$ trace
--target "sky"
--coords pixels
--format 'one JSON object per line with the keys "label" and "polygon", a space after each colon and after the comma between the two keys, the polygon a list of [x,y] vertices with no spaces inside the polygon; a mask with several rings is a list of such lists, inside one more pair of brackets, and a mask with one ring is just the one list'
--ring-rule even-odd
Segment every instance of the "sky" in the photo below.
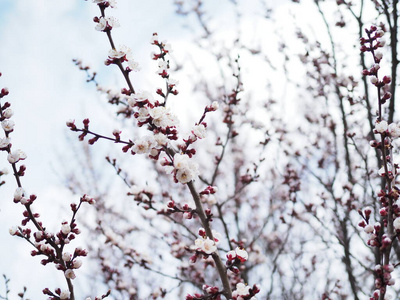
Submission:
{"label": "sky", "polygon": [[[99,72],[99,80],[110,84],[121,83],[120,75],[115,69],[110,71],[103,63],[109,48],[105,35],[94,30],[95,25],[92,19],[99,14],[97,6],[89,1],[79,0],[0,0],[0,73],[0,87],[7,87],[11,94],[4,99],[10,102],[14,111],[15,131],[11,134],[13,149],[21,149],[29,155],[25,163],[28,169],[22,183],[28,193],[34,193],[39,197],[35,208],[51,226],[56,228],[58,223],[65,215],[69,216],[66,210],[73,197],[63,185],[60,174],[64,165],[73,158],[71,140],[76,141],[76,136],[67,130],[65,122],[70,119],[80,120],[86,117],[101,121],[99,128],[113,129],[114,124],[94,86],[85,82],[85,74],[72,64],[72,59],[79,58]],[[132,48],[135,57],[143,69],[142,73],[133,75],[136,83],[144,89],[151,87],[156,67],[149,57],[153,49],[149,42],[153,32],[157,32],[162,39],[166,39],[178,48],[175,55],[185,55],[189,51],[196,51],[190,46],[196,35],[190,20],[175,17],[173,0],[119,0],[117,9],[108,12],[118,18],[121,24],[114,34],[117,45],[124,44]],[[28,285],[28,295],[34,299],[43,298],[40,291],[44,288],[41,278],[53,278],[55,282],[60,279],[51,266],[41,267],[38,260],[30,257],[30,249],[24,241],[10,236],[7,230],[20,222],[21,207],[12,203],[12,196],[15,189],[14,178],[10,175],[5,178],[7,184],[0,188],[0,246],[0,275],[4,273],[11,279],[10,287],[13,295],[20,291],[24,285]],[[229,21],[230,13],[225,8],[230,3],[226,1],[206,1],[206,8]],[[249,18],[246,23],[249,42],[257,36],[254,32],[263,28]],[[0,169],[9,168],[5,154],[0,152]],[[259,1],[251,0],[243,8],[243,12],[252,13],[256,6],[248,5]],[[189,97],[190,91],[183,87],[179,102]],[[234,34],[226,21],[226,29],[221,33],[227,36]],[[110,148],[100,147],[100,156],[106,155]],[[259,85],[260,77],[256,75],[250,84]],[[5,293],[0,279],[0,296]],[[197,59],[205,59],[199,51]],[[185,102],[181,107],[187,107],[192,104]],[[177,78],[184,83],[186,78]]]}

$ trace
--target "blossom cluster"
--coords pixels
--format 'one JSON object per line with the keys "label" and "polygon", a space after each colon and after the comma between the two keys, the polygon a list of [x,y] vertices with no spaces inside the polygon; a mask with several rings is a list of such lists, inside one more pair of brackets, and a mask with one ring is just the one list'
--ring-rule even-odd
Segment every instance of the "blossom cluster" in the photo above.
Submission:
{"label": "blossom cluster", "polygon": [[213,239],[211,239],[207,236],[204,228],[200,228],[199,231],[200,238],[199,238],[195,240],[195,244],[190,247],[191,250],[196,252],[195,253],[190,259],[191,263],[195,263],[200,255],[206,258],[217,251],[217,247],[220,242],[221,238],[221,234],[217,232],[214,230],[212,231]]}
{"label": "blossom cluster", "polygon": [[208,299],[213,300],[220,300],[221,298],[221,291],[219,291],[219,288],[215,286],[211,286],[204,284],[202,287],[204,294],[196,293],[192,295],[188,294],[185,299],[188,300],[204,300]]}
{"label": "blossom cluster", "polygon": [[255,298],[254,296],[260,291],[258,287],[255,285],[251,286],[253,287],[243,284],[245,283],[239,283],[236,285],[236,289],[237,290],[233,291],[232,296],[233,300],[257,300],[256,296]]}
{"label": "blossom cluster", "polygon": [[238,247],[235,248],[237,249],[229,251],[226,255],[227,259],[226,264],[227,268],[234,273],[237,274],[239,273],[239,265],[242,264],[248,260],[248,255],[247,251],[244,248]]}
{"label": "blossom cluster", "polygon": [[[138,126],[146,128],[149,133],[126,141],[121,138],[122,132],[117,129],[112,132],[113,137],[105,136],[90,131],[88,119],[83,120],[83,128],[78,128],[73,121],[67,122],[67,126],[73,131],[80,132],[79,139],[84,140],[87,135],[94,136],[88,140],[89,144],[93,144],[100,139],[110,140],[123,145],[122,151],[135,155],[144,154],[154,160],[159,160],[161,154],[165,155],[160,161],[166,172],[172,175],[176,183],[187,184],[195,201],[195,209],[186,204],[181,207],[176,204],[172,197],[164,196],[170,200],[165,208],[157,213],[169,216],[173,213],[182,213],[184,218],[189,219],[197,215],[205,229],[199,228],[199,238],[195,240],[194,245],[184,248],[195,253],[189,260],[193,263],[201,257],[209,261],[214,261],[213,266],[217,269],[224,287],[222,291],[217,287],[205,285],[203,287],[204,295],[188,296],[188,299],[220,299],[220,294],[230,298],[232,293],[226,269],[218,254],[218,246],[221,240],[221,235],[210,228],[212,214],[210,209],[204,209],[200,200],[216,193],[217,187],[209,185],[199,194],[193,184],[199,174],[198,165],[192,157],[197,153],[194,144],[197,140],[206,138],[207,124],[204,120],[208,112],[216,111],[219,105],[216,101],[206,107],[200,119],[193,127],[188,135],[179,142],[181,135],[178,131],[179,121],[167,105],[169,95],[178,95],[177,89],[178,81],[170,77],[170,67],[169,54],[172,50],[170,44],[164,41],[160,41],[157,32],[152,35],[151,44],[157,46],[159,51],[151,54],[152,59],[157,61],[157,74],[166,82],[166,88],[156,88],[156,99],[150,91],[135,90],[130,78],[130,72],[138,69],[136,62],[132,58],[132,51],[124,45],[116,49],[111,33],[113,28],[119,26],[119,22],[115,18],[105,16],[105,7],[114,6],[113,2],[100,0],[95,2],[100,6],[101,16],[93,19],[96,23],[96,30],[106,33],[111,46],[105,65],[117,65],[123,75],[128,86],[120,91],[102,88],[95,82],[99,90],[106,93],[110,103],[125,106],[117,112],[134,118]],[[154,192],[134,186],[128,194],[134,196],[135,201],[143,205],[145,209],[154,209]],[[248,256],[247,252],[242,248],[238,248],[227,257],[230,264],[227,268],[233,268],[247,260]],[[256,293],[256,289],[243,291],[240,286],[236,294],[241,299],[249,299]],[[176,255],[180,256],[184,245],[176,242]],[[231,96],[230,101],[237,103],[236,96]]]}
{"label": "blossom cluster", "polygon": [[382,221],[372,225],[370,220],[372,213],[372,207],[365,207],[364,210],[360,210],[359,213],[363,219],[359,224],[369,236],[367,243],[369,246],[379,248],[382,265],[377,265],[374,270],[375,278],[375,286],[376,290],[370,299],[384,299],[387,286],[393,286],[395,282],[391,275],[394,268],[389,259],[393,240],[397,238],[400,231],[400,207],[396,202],[399,197],[399,188],[395,185],[395,181],[398,171],[398,165],[394,163],[393,156],[394,140],[400,137],[400,124],[384,120],[384,105],[388,100],[393,102],[392,95],[389,91],[391,80],[391,76],[383,76],[381,80],[378,74],[383,54],[378,50],[386,44],[383,38],[385,32],[383,25],[379,30],[377,26],[371,26],[371,28],[365,30],[368,38],[361,38],[361,52],[371,52],[374,62],[371,68],[363,70],[363,76],[369,76],[371,83],[377,88],[378,102],[377,118],[373,132],[380,137],[370,142],[371,147],[375,148],[381,153],[381,166],[378,173],[385,181],[385,187],[377,193],[381,206],[379,213]]}
{"label": "blossom cluster", "polygon": [[[8,232],[13,236],[21,237],[30,243],[35,248],[31,252],[31,256],[42,256],[41,264],[46,265],[50,263],[55,264],[56,268],[64,273],[64,277],[68,283],[69,289],[67,290],[56,289],[54,293],[47,288],[42,292],[53,297],[49,299],[74,299],[71,281],[76,278],[75,270],[81,268],[82,262],[79,258],[87,255],[87,251],[79,247],[75,248],[73,253],[66,251],[66,247],[80,233],[75,220],[75,216],[82,203],[86,202],[90,204],[94,204],[94,199],[86,195],[81,197],[79,205],[71,204],[72,217],[70,221],[62,221],[59,232],[55,233],[49,232],[40,220],[40,214],[32,211],[32,205],[38,197],[34,194],[28,195],[22,185],[20,178],[25,175],[26,167],[23,165],[16,167],[19,161],[26,159],[26,154],[21,150],[12,150],[10,135],[14,130],[14,122],[10,119],[13,113],[8,102],[3,105],[0,104],[0,121],[5,134],[5,138],[0,138],[0,150],[8,153],[7,160],[12,166],[17,184],[13,197],[14,203],[19,203],[24,206],[22,227],[11,227]],[[8,95],[8,90],[4,88],[0,91],[0,99]],[[32,224],[32,228],[27,227],[28,223]]]}

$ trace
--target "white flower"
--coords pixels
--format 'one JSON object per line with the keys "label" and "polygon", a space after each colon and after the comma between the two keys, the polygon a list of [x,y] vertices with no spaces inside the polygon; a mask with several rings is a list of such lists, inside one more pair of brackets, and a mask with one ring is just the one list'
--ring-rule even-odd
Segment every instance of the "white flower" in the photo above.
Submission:
{"label": "white flower", "polygon": [[154,135],[154,139],[157,145],[153,146],[157,149],[160,149],[168,144],[168,140],[166,136],[165,135],[161,133],[158,133]]}
{"label": "white flower", "polygon": [[176,117],[169,111],[169,109],[162,106],[159,106],[149,110],[150,115],[153,119],[153,124],[158,127],[164,128],[176,126],[178,122],[177,121]]}
{"label": "white flower", "polygon": [[216,245],[218,245],[222,238],[222,235],[218,232],[216,230],[212,230],[212,232],[214,239]]}
{"label": "white flower", "polygon": [[177,171],[176,174],[176,179],[180,182],[184,184],[189,182],[195,179],[195,178],[198,174],[198,165],[191,160],[188,155],[184,154],[175,154],[174,159],[174,166]]}
{"label": "white flower", "polygon": [[179,84],[179,81],[171,78],[169,78],[168,81],[168,85],[172,87],[173,86],[175,86]]}
{"label": "white flower", "polygon": [[217,250],[216,243],[207,237],[206,239],[196,239],[195,241],[195,245],[193,248],[199,251],[205,252],[207,254],[211,254]]}
{"label": "white flower", "polygon": [[11,139],[7,137],[3,138],[0,138],[0,149],[5,148],[11,143]]}
{"label": "white flower", "polygon": [[13,114],[13,110],[10,108],[8,108],[3,111],[3,116],[7,119],[11,118]]}
{"label": "white flower", "polygon": [[158,63],[159,70],[156,72],[161,75],[162,74],[165,72],[167,72],[168,68],[168,64],[167,62],[163,60],[159,60]]}
{"label": "white flower", "polygon": [[199,124],[199,125],[194,126],[192,130],[192,132],[196,137],[200,139],[205,138],[206,134],[206,128],[203,124]]}
{"label": "white flower", "polygon": [[371,76],[370,81],[372,84],[376,84],[378,81],[377,77],[375,76]]}
{"label": "white flower", "polygon": [[62,233],[66,235],[70,233],[71,232],[71,228],[69,224],[67,223],[63,224],[62,223],[61,229]]}
{"label": "white flower", "polygon": [[27,156],[26,155],[22,150],[19,149],[14,151],[10,153],[9,153],[7,158],[9,162],[10,163],[12,164],[18,162],[19,160],[23,160],[26,159]]}
{"label": "white flower", "polygon": [[144,122],[148,119],[150,115],[148,109],[146,107],[142,107],[138,110],[137,114],[138,112],[136,119],[137,117],[138,122]]}
{"label": "white flower", "polygon": [[72,257],[70,253],[68,252],[64,252],[62,255],[63,262],[64,261],[71,261]]}
{"label": "white flower", "polygon": [[378,60],[382,59],[383,55],[380,51],[376,51],[375,54],[375,56]]}
{"label": "white flower", "polygon": [[117,59],[121,58],[127,54],[123,51],[114,49],[110,49],[112,50],[109,50],[108,56],[111,58],[115,58]]}
{"label": "white flower", "polygon": [[219,106],[218,102],[216,101],[215,101],[211,104],[211,108],[215,111],[218,110]]}
{"label": "white flower", "polygon": [[242,248],[237,247],[235,250],[237,257],[243,262],[247,260],[248,258],[248,254],[246,250]]}
{"label": "white flower", "polygon": [[194,178],[194,176],[192,172],[188,169],[179,169],[176,174],[176,178],[180,183],[184,184],[189,182],[193,180]]}
{"label": "white flower", "polygon": [[376,36],[381,37],[386,33],[382,30],[377,30],[376,32]]}
{"label": "white flower", "polygon": [[375,130],[379,133],[384,133],[388,128],[388,123],[385,121],[383,120],[379,122],[376,122],[375,126]]}
{"label": "white flower", "polygon": [[76,276],[73,270],[69,269],[67,269],[64,273],[65,277],[69,279],[75,279],[76,277]]}
{"label": "white flower", "polygon": [[145,92],[140,92],[133,95],[133,97],[137,102],[141,102],[148,101],[151,103],[154,103],[154,100],[152,94],[150,92],[144,91]]}
{"label": "white flower", "polygon": [[172,49],[171,44],[167,43],[169,44],[165,44],[163,41],[164,47],[164,51],[167,52],[172,52]]}
{"label": "white flower", "polygon": [[364,231],[369,234],[370,232],[371,234],[374,230],[374,227],[371,225],[369,224],[364,227]]}
{"label": "white flower", "polygon": [[105,30],[107,25],[107,21],[104,17],[100,17],[98,22],[95,27],[95,30],[100,31],[101,31]]}
{"label": "white flower", "polygon": [[400,128],[399,124],[394,123],[390,123],[392,124],[389,124],[388,129],[389,134],[394,138],[400,137]]}
{"label": "white flower", "polygon": [[9,231],[10,235],[14,235],[13,236],[17,234],[18,230],[19,229],[15,226],[14,226],[10,228]]}
{"label": "white flower", "polygon": [[70,295],[70,292],[67,290],[63,290],[60,294],[60,299],[62,300],[69,299]]}
{"label": "white flower", "polygon": [[250,292],[250,286],[247,286],[243,283],[239,283],[236,285],[236,289],[232,294],[233,297],[244,296],[248,296]]}
{"label": "white flower", "polygon": [[393,225],[396,230],[400,230],[400,218],[396,218],[393,223]]}
{"label": "white flower", "polygon": [[20,201],[22,205],[24,205],[28,204],[28,199],[24,197],[22,197]]}
{"label": "white flower", "polygon": [[129,70],[137,72],[140,71],[141,67],[140,69],[139,63],[134,60],[135,59],[129,58],[128,60],[128,64]]}
{"label": "white flower", "polygon": [[178,153],[174,155],[174,167],[179,170],[180,169],[184,169],[188,168],[190,161],[190,159],[188,155],[186,154],[180,154]]}
{"label": "white flower", "polygon": [[386,43],[386,40],[384,39],[381,39],[377,40],[377,46],[380,47],[384,47]]}
{"label": "white flower", "polygon": [[14,195],[14,199],[18,201],[20,201],[24,195],[25,192],[23,188],[21,187],[19,187],[15,190]]}
{"label": "white flower", "polygon": [[152,147],[152,146],[154,143],[154,141],[152,137],[150,136],[146,136],[136,141],[134,146],[132,147],[132,151],[138,154],[141,154],[148,153]]}
{"label": "white flower", "polygon": [[73,261],[73,267],[74,269],[78,269],[82,266],[82,262],[81,260],[77,260],[77,259]]}
{"label": "white flower", "polygon": [[132,55],[131,50],[129,47],[122,45],[119,50],[115,49],[113,49],[109,50],[109,54],[108,54],[110,58],[121,58],[125,56],[129,57]]}
{"label": "white flower", "polygon": [[13,131],[15,124],[15,122],[9,119],[6,119],[1,122],[2,127],[5,132],[9,132]]}

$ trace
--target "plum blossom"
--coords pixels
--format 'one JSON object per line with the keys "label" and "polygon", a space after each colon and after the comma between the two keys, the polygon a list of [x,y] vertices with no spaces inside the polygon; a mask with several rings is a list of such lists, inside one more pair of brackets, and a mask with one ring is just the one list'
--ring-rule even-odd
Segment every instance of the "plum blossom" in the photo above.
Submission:
{"label": "plum blossom", "polygon": [[10,228],[9,231],[10,235],[14,235],[13,236],[17,234],[18,232],[18,228],[15,226],[14,226]]}
{"label": "plum blossom", "polygon": [[4,118],[7,119],[11,118],[13,114],[13,110],[10,108],[8,108],[4,110],[3,113]]}
{"label": "plum blossom", "polygon": [[18,187],[15,191],[14,194],[14,198],[16,201],[20,201],[24,195],[25,192],[23,188],[22,187]]}
{"label": "plum blossom", "polygon": [[203,252],[207,254],[211,254],[217,251],[217,249],[215,241],[212,240],[207,237],[206,239],[202,238],[197,239],[195,240],[195,244],[196,245],[192,246],[192,249]]}
{"label": "plum blossom", "polygon": [[67,269],[64,273],[65,277],[69,279],[75,279],[76,277],[76,276],[73,270],[69,269]]}
{"label": "plum blossom", "polygon": [[400,128],[399,124],[395,123],[392,123],[388,125],[388,131],[391,137],[392,136],[394,138],[400,137]]}
{"label": "plum blossom", "polygon": [[115,49],[110,49],[108,55],[111,58],[115,59],[119,59],[123,57],[127,54],[123,49],[119,50]]}
{"label": "plum blossom", "polygon": [[384,133],[387,129],[388,131],[388,123],[385,121],[383,120],[379,122],[376,122],[375,129],[375,131],[379,133]]}
{"label": "plum blossom", "polygon": [[176,170],[176,172],[175,176],[177,181],[183,183],[187,183],[195,179],[195,178],[198,174],[198,165],[191,160],[187,154],[175,154],[174,159],[174,166]]}
{"label": "plum blossom", "polygon": [[70,253],[68,252],[64,252],[62,255],[63,262],[64,261],[71,261],[72,257]]}
{"label": "plum blossom", "polygon": [[135,116],[139,123],[140,122],[146,122],[149,117],[150,117],[149,110],[145,107],[141,107],[135,115]]}
{"label": "plum blossom", "polygon": [[373,233],[374,231],[374,227],[371,225],[369,224],[364,227],[364,231],[367,233]]}
{"label": "plum blossom", "polygon": [[154,139],[156,143],[156,145],[154,147],[157,149],[161,149],[162,147],[167,146],[168,142],[168,138],[163,134],[161,133],[157,133],[154,135]]}
{"label": "plum blossom", "polygon": [[146,101],[151,104],[155,103],[154,102],[154,99],[151,93],[149,92],[145,91],[143,92],[139,92],[133,95],[132,94],[133,99],[137,102],[146,102]]}
{"label": "plum blossom", "polygon": [[7,158],[9,162],[10,163],[12,164],[18,162],[19,160],[23,160],[27,158],[27,156],[22,150],[18,149],[8,154]]}
{"label": "plum blossom", "polygon": [[96,26],[95,29],[99,31],[105,31],[106,29],[110,29],[115,27],[119,27],[120,26],[119,22],[116,18],[112,17],[100,17]]}
{"label": "plum blossom", "polygon": [[157,72],[160,75],[164,77],[165,77],[169,74],[167,73],[168,67],[169,67],[167,62],[163,60],[159,60],[158,63],[158,68],[159,68]]}
{"label": "plum blossom", "polygon": [[5,138],[0,138],[0,149],[4,149],[5,148],[11,143],[11,139],[7,137]]}
{"label": "plum blossom", "polygon": [[235,249],[236,257],[240,259],[242,263],[248,259],[248,254],[246,250],[242,248],[238,247]]}
{"label": "plum blossom", "polygon": [[219,105],[217,101],[213,101],[210,107],[209,107],[211,111],[215,111],[219,109]]}
{"label": "plum blossom", "polygon": [[70,233],[71,232],[71,228],[69,224],[65,222],[62,225],[61,229],[62,233],[66,235]]}
{"label": "plum blossom", "polygon": [[154,139],[150,136],[145,136],[147,137],[143,137],[135,142],[135,144],[132,148],[132,151],[138,154],[143,154],[148,153],[153,146],[154,142]]}
{"label": "plum blossom", "polygon": [[171,78],[168,79],[168,84],[170,87],[177,86],[179,83],[179,81]]}
{"label": "plum blossom", "polygon": [[6,119],[1,122],[2,127],[5,132],[9,132],[13,131],[15,124],[15,122],[9,119]]}
{"label": "plum blossom", "polygon": [[133,71],[137,72],[141,70],[139,63],[132,58],[130,57],[128,57],[128,69],[129,71]]}
{"label": "plum blossom", "polygon": [[236,289],[237,290],[233,291],[232,295],[233,299],[242,300],[244,300],[246,296],[249,296],[251,287],[246,285],[243,283],[239,283],[236,285]]}
{"label": "plum blossom", "polygon": [[206,127],[202,124],[198,124],[200,125],[195,125],[192,130],[193,135],[197,136],[196,137],[200,139],[205,138],[206,134]]}
{"label": "plum blossom", "polygon": [[149,113],[150,115],[153,119],[152,123],[156,126],[158,127],[165,128],[170,127],[177,126],[178,122],[176,116],[171,113],[169,109],[163,106],[159,106],[150,110]]}
{"label": "plum blossom", "polygon": [[400,230],[400,218],[396,218],[393,223],[393,225],[396,230]]}
{"label": "plum blossom", "polygon": [[70,292],[67,290],[63,290],[60,294],[60,299],[62,300],[69,299],[70,295]]}
{"label": "plum blossom", "polygon": [[82,265],[82,261],[77,259],[76,258],[73,262],[73,264],[72,264],[74,269],[79,269]]}

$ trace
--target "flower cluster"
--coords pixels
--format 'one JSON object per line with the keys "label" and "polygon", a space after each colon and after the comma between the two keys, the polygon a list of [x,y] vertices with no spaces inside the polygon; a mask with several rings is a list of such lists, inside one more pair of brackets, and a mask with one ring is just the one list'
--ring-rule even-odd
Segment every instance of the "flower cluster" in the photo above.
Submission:
{"label": "flower cluster", "polygon": [[370,299],[384,299],[387,286],[392,286],[395,282],[391,275],[393,268],[389,261],[392,244],[397,235],[397,232],[400,228],[400,208],[396,202],[399,197],[399,189],[395,184],[395,180],[399,166],[393,162],[393,156],[394,140],[400,137],[400,124],[391,122],[384,120],[384,105],[388,100],[393,102],[392,95],[389,91],[391,80],[390,76],[383,76],[382,80],[378,75],[380,68],[380,63],[383,56],[379,49],[385,45],[385,41],[381,38],[384,36],[384,26],[379,30],[375,25],[370,28],[365,30],[368,38],[361,38],[361,52],[371,52],[374,62],[370,69],[363,70],[363,76],[370,76],[370,82],[377,88],[378,104],[377,118],[375,124],[374,133],[379,136],[379,140],[374,140],[370,142],[371,147],[376,148],[381,154],[382,165],[378,172],[378,174],[385,179],[385,186],[378,194],[381,206],[379,213],[383,222],[378,222],[372,225],[370,221],[372,209],[367,207],[359,213],[363,219],[359,224],[369,236],[367,243],[369,246],[379,248],[379,252],[382,257],[383,267],[380,265],[375,266],[375,284],[376,290]]}
{"label": "flower cluster", "polygon": [[195,210],[190,207],[189,204],[185,204],[181,207],[183,208],[179,208],[175,202],[175,201],[172,200],[168,202],[166,211],[162,210],[157,213],[162,214],[167,214],[176,213],[178,212],[183,213],[185,219],[192,219],[194,214],[195,214]]}
{"label": "flower cluster", "polygon": [[187,183],[193,180],[197,177],[198,173],[198,165],[190,159],[189,155],[185,154],[180,154],[178,153],[174,155],[173,161],[173,165],[174,169],[173,172],[174,176],[174,180],[183,184]]}
{"label": "flower cluster", "polygon": [[97,24],[95,28],[96,30],[105,32],[108,31],[112,30],[112,28],[118,27],[120,26],[119,22],[116,18],[112,17],[104,17],[100,16],[102,17],[96,17],[94,18],[94,22],[97,23]]}
{"label": "flower cluster", "polygon": [[126,46],[122,45],[119,49],[115,49],[113,48],[109,50],[108,57],[106,61],[105,60],[105,65],[109,65],[113,64],[122,65],[122,63],[126,62],[128,64],[125,68],[125,72],[128,73],[132,71],[140,71],[140,67],[139,65],[133,58],[132,52],[130,48]]}
{"label": "flower cluster", "polygon": [[236,289],[237,290],[233,291],[232,296],[233,300],[256,300],[256,297],[253,297],[260,291],[259,288],[255,285],[251,286],[253,287],[243,284],[245,283],[239,283],[236,285]]}
{"label": "flower cluster", "polygon": [[226,255],[227,258],[226,265],[228,269],[236,274],[240,273],[239,272],[239,265],[247,261],[248,259],[248,254],[246,250],[242,248],[238,247],[235,248],[237,249],[229,251]]}
{"label": "flower cluster", "polygon": [[214,230],[212,231],[213,239],[214,240],[211,239],[207,236],[204,228],[200,228],[198,232],[201,238],[199,238],[195,240],[195,244],[190,247],[191,250],[196,252],[195,253],[190,259],[191,263],[195,263],[200,255],[206,258],[217,251],[217,246],[220,242],[221,238],[221,234],[217,232]]}
{"label": "flower cluster", "polygon": [[202,287],[204,294],[196,293],[192,295],[188,294],[185,299],[188,300],[220,300],[222,292],[220,292],[218,287],[214,286],[211,286],[204,284]]}

